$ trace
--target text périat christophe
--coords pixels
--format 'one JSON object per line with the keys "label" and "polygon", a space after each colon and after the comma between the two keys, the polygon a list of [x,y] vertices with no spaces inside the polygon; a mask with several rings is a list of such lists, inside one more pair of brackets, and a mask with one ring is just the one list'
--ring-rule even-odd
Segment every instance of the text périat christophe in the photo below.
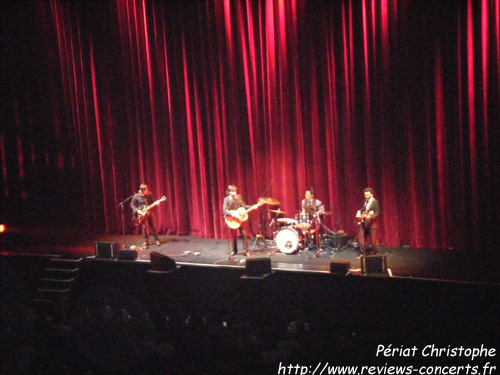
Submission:
{"label": "text p\u00e9riat christophe", "polygon": [[406,347],[402,345],[398,347],[391,344],[386,346],[381,344],[377,346],[376,356],[385,357],[414,357],[420,355],[423,357],[461,357],[473,360],[476,358],[481,358],[496,357],[496,348],[488,348],[483,346],[471,348],[461,346],[455,347],[448,346],[446,347],[438,347],[434,344],[428,345],[420,349],[416,346]]}

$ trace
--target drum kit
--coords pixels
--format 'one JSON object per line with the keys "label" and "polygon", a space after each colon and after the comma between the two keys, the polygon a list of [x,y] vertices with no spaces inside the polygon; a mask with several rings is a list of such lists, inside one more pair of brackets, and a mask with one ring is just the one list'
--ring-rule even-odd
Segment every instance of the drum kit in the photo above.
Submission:
{"label": "drum kit", "polygon": [[[332,212],[319,211],[312,214],[298,211],[294,218],[286,217],[280,217],[289,214],[279,208],[277,209],[268,209],[268,218],[270,222],[268,226],[272,230],[273,246],[274,250],[288,255],[292,255],[307,252],[314,252],[316,257],[320,254],[330,254],[334,251],[342,251],[347,244],[347,239],[346,234],[342,231],[334,232],[324,225],[321,218],[332,214]],[[262,200],[269,205],[280,205],[279,201],[270,197],[263,197]]]}

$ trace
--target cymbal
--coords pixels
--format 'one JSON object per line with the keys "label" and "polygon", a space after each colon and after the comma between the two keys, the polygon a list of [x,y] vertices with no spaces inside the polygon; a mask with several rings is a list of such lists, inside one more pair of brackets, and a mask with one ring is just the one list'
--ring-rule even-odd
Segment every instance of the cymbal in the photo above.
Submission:
{"label": "cymbal", "polygon": [[266,204],[275,205],[279,205],[280,203],[281,202],[271,197],[262,197],[261,200],[263,200]]}
{"label": "cymbal", "polygon": [[279,209],[277,210],[269,210],[267,211],[279,214],[285,214],[288,212],[282,211]]}

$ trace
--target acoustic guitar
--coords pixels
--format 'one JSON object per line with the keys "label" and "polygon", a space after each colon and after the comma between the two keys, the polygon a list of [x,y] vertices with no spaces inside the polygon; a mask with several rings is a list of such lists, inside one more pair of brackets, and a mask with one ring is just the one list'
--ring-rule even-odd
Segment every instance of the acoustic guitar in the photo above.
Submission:
{"label": "acoustic guitar", "polygon": [[226,215],[224,219],[227,225],[232,229],[236,229],[240,227],[242,222],[247,221],[249,217],[248,214],[251,211],[259,207],[265,203],[265,201],[261,199],[256,205],[252,206],[248,209],[241,207],[235,210],[227,210],[232,215]]}

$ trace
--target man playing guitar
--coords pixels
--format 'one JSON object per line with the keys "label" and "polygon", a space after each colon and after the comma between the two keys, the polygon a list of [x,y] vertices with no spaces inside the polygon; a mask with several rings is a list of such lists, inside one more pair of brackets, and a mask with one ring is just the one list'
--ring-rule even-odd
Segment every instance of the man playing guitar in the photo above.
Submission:
{"label": "man playing guitar", "polygon": [[155,240],[156,245],[160,247],[160,243],[154,223],[154,216],[151,211],[143,212],[142,209],[153,204],[154,202],[152,193],[148,190],[148,186],[144,183],[140,185],[140,189],[133,197],[130,205],[132,209],[134,217],[140,222],[141,227],[142,231],[142,235],[144,240],[142,247],[148,247],[149,243],[148,242],[149,235],[148,226]]}
{"label": "man playing guitar", "polygon": [[357,211],[356,216],[359,226],[360,224],[358,239],[360,246],[361,253],[365,254],[369,253],[366,248],[366,240],[369,236],[373,249],[372,253],[377,253],[376,247],[378,246],[377,237],[377,228],[378,226],[377,219],[380,212],[380,204],[374,197],[374,191],[370,188],[364,188],[364,197],[365,201],[363,207]]}
{"label": "man playing guitar", "polygon": [[248,257],[250,256],[249,249],[247,231],[248,231],[247,226],[248,212],[259,207],[262,203],[260,202],[252,206],[246,205],[241,196],[237,192],[237,187],[233,185],[228,185],[226,193],[227,195],[224,200],[223,205],[223,215],[228,226],[231,230],[232,242],[232,251],[231,255],[236,255],[238,251],[237,248],[237,239],[238,229],[243,236],[244,242],[244,255]]}

